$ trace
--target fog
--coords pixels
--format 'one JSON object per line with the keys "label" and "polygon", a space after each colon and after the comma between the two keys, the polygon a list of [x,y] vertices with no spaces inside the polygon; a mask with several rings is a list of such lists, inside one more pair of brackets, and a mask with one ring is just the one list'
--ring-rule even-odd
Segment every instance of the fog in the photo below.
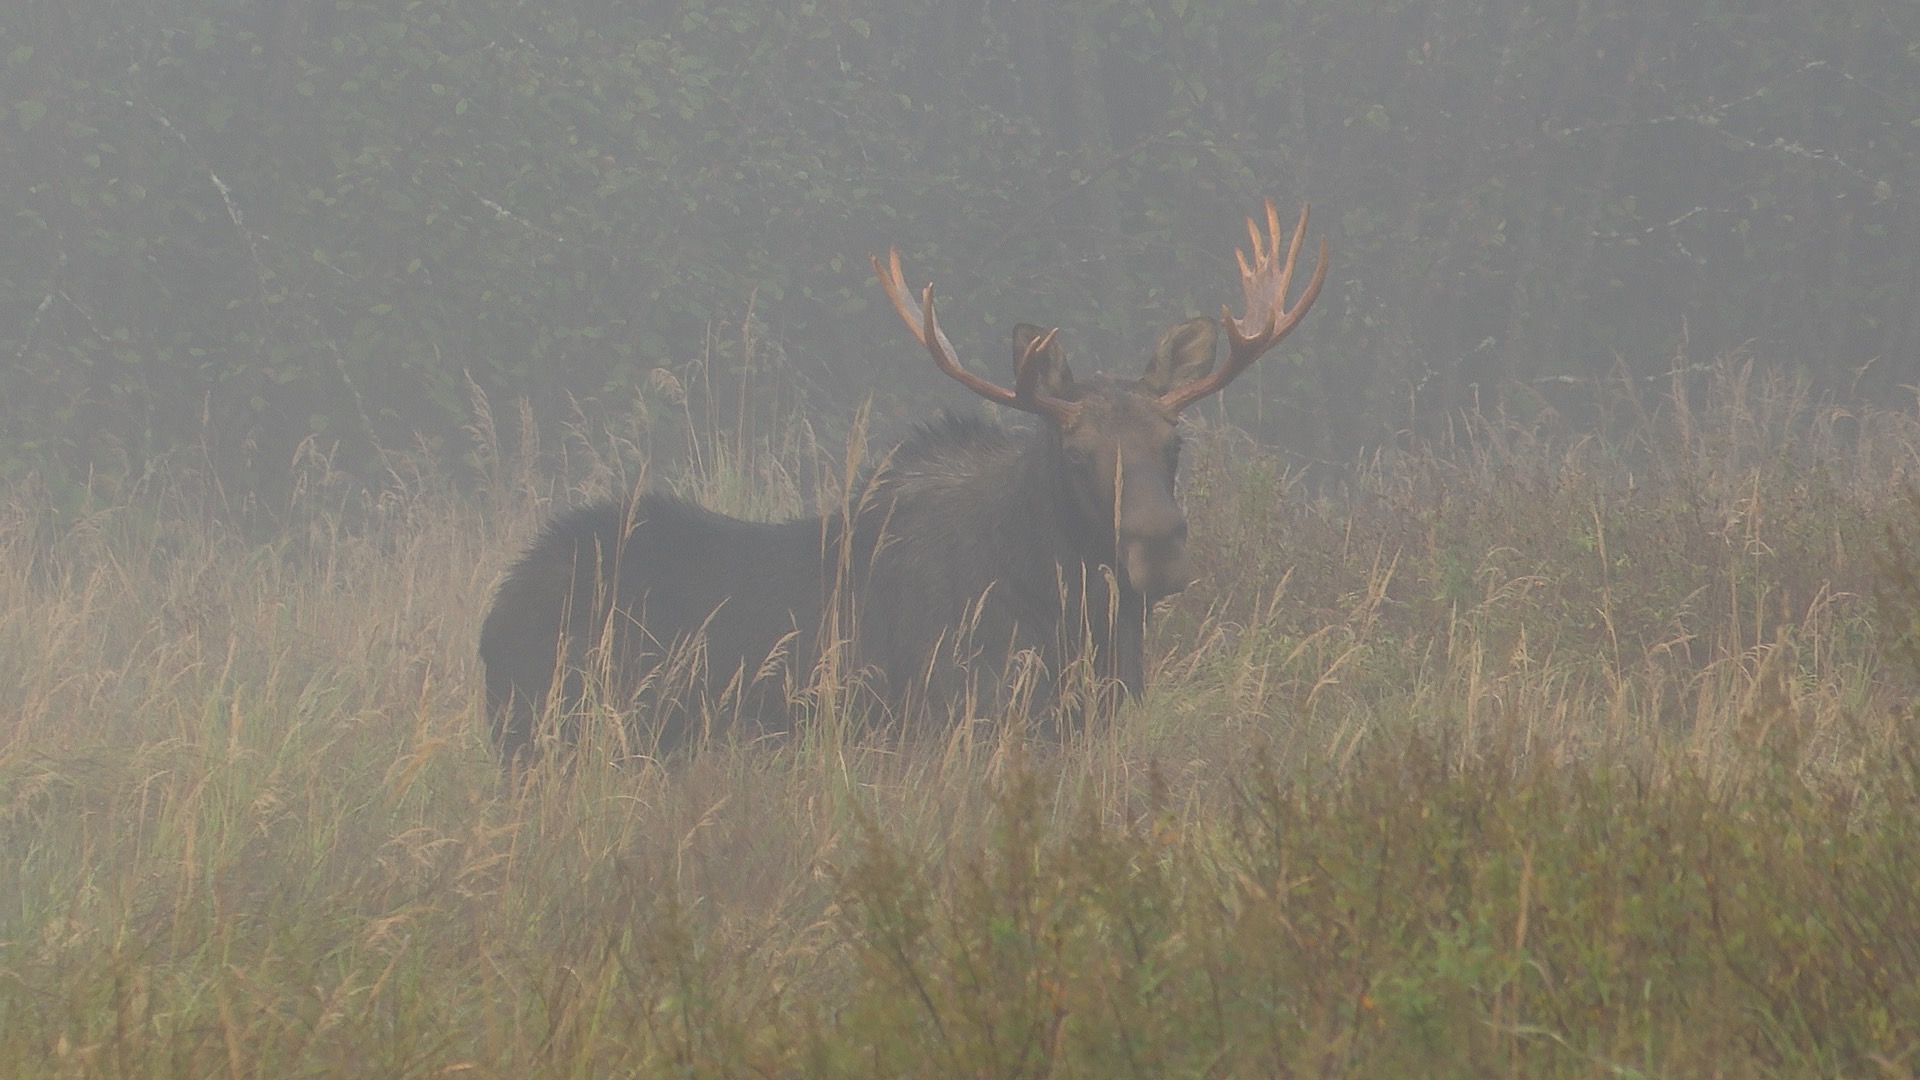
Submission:
{"label": "fog", "polygon": [[1314,205],[1310,232],[1330,240],[1334,270],[1308,322],[1217,406],[1293,461],[1331,463],[1433,429],[1472,404],[1578,427],[1601,384],[1659,385],[1729,353],[1804,379],[1844,402],[1900,395],[1920,370],[1919,6],[1842,2],[1313,4],[1202,0],[748,3],[275,3],[181,0],[23,3],[0,26],[7,117],[1,125],[0,475],[34,474],[61,491],[193,456],[233,491],[277,491],[304,450],[372,482],[402,449],[468,472],[474,401],[518,402],[547,430],[630,407],[657,368],[728,381],[832,423],[872,393],[883,424],[971,400],[932,368],[886,307],[865,258],[897,244],[911,280],[935,282],[945,326],[969,363],[1004,382],[1013,323],[1058,324],[1077,367],[1133,371],[1165,326],[1239,300],[1232,253],[1263,198]]}

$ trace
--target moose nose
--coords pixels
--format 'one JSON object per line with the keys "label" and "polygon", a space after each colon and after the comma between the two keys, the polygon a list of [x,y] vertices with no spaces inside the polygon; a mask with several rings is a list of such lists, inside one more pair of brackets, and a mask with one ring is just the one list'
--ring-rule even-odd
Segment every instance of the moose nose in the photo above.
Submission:
{"label": "moose nose", "polygon": [[1155,534],[1130,534],[1123,530],[1120,545],[1123,564],[1128,583],[1150,600],[1174,594],[1184,590],[1194,579],[1193,567],[1187,553],[1186,540],[1187,530],[1185,520],[1178,520],[1171,529]]}

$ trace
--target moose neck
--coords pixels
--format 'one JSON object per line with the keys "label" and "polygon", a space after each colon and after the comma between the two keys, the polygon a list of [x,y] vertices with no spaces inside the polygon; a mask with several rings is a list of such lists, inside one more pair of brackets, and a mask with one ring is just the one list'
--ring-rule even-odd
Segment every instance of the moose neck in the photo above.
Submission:
{"label": "moose neck", "polygon": [[1013,513],[1032,514],[1030,528],[1045,531],[1050,558],[1045,568],[1047,579],[1030,585],[1047,590],[1061,602],[1067,615],[1065,630],[1071,636],[1083,627],[1094,649],[1095,670],[1102,678],[1118,680],[1131,693],[1139,693],[1143,684],[1144,627],[1150,609],[1141,593],[1127,583],[1119,559],[1114,523],[1109,516],[1087,514],[1085,500],[1076,495],[1060,434],[1046,423],[1027,437],[1012,479],[1019,492],[1005,504]]}
{"label": "moose neck", "polygon": [[1140,594],[1120,580],[1112,523],[1085,512],[1086,499],[1075,496],[1058,434],[1044,424],[1037,430],[1011,431],[986,421],[949,416],[928,425],[899,446],[859,502],[856,564],[911,568],[923,587],[926,575],[936,575],[945,585],[922,592],[965,607],[989,596],[1000,617],[1046,639],[1049,667],[1056,669],[1090,658],[1096,673],[1137,692],[1142,684],[1142,644],[1146,605]]}

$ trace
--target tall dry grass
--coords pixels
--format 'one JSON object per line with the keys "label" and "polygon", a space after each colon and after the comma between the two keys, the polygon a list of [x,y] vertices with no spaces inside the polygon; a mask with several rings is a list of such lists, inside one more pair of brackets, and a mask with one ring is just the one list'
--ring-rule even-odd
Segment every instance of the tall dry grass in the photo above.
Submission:
{"label": "tall dry grass", "polygon": [[1053,744],[988,724],[904,741],[861,738],[830,722],[783,740],[721,745],[674,765],[607,765],[606,729],[516,787],[485,745],[473,644],[493,580],[553,506],[641,483],[665,484],[735,513],[791,514],[845,489],[852,454],[826,451],[801,410],[713,386],[700,369],[660,375],[648,397],[615,416],[587,404],[548,450],[476,395],[467,492],[401,456],[371,494],[313,454],[279,532],[263,539],[185,467],[59,518],[29,482],[0,503],[0,841],[0,1054],[17,1075],[1199,1075],[1445,1073],[1906,1073],[1920,1044],[1915,879],[1913,668],[1882,647],[1886,625],[1917,609],[1887,585],[1906,565],[1885,538],[1913,535],[1920,409],[1840,409],[1740,362],[1652,397],[1615,391],[1605,434],[1572,438],[1539,421],[1467,415],[1445,445],[1401,445],[1318,487],[1229,428],[1199,427],[1186,494],[1203,581],[1163,611],[1152,641],[1151,692],[1109,724]]}

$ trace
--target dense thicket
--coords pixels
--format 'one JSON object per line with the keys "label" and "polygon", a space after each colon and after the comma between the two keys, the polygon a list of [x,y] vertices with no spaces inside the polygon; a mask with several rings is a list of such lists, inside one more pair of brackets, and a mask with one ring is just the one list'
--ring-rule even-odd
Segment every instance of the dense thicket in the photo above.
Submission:
{"label": "dense thicket", "polygon": [[469,407],[466,381],[555,417],[578,395],[621,396],[655,366],[728,353],[749,307],[790,381],[843,401],[876,386],[947,395],[880,304],[863,256],[892,242],[950,298],[945,321],[968,357],[1004,366],[1006,327],[1021,319],[1066,325],[1077,355],[1141,350],[1153,329],[1234,296],[1229,250],[1260,196],[1312,201],[1338,262],[1295,349],[1227,407],[1291,452],[1327,459],[1475,400],[1524,400],[1620,369],[1641,376],[1740,347],[1849,392],[1879,393],[1912,381],[1920,351],[1920,6],[1878,0],[1629,2],[1191,0],[715,2],[251,0],[22,0],[0,17],[0,473],[35,470],[59,486],[204,446],[225,483],[269,491],[307,437],[348,470],[377,469],[380,448],[424,442],[453,457]]}

